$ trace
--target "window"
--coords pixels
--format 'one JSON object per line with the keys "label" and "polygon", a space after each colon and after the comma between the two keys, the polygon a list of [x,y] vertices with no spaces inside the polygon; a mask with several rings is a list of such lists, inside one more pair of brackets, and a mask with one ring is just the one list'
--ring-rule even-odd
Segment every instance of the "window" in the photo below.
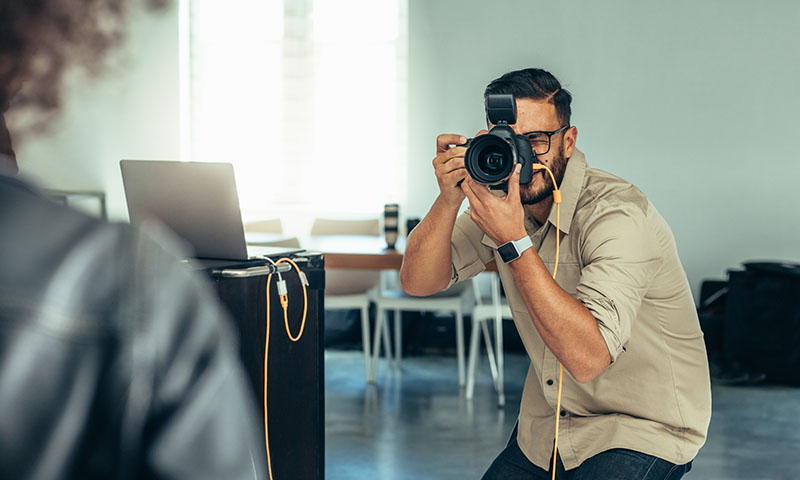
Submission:
{"label": "window", "polygon": [[406,0],[184,0],[182,4],[182,132],[182,154],[185,160],[233,162],[244,216],[377,215],[386,202],[406,203],[407,79]]}

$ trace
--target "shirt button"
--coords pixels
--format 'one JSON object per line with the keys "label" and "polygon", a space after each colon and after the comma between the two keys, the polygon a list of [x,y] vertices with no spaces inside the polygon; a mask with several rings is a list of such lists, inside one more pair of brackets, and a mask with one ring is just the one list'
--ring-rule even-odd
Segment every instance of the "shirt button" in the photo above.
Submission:
{"label": "shirt button", "polygon": [[548,386],[553,385],[553,383],[554,383],[552,379],[548,379],[546,383],[547,383]]}
{"label": "shirt button", "polygon": [[565,410],[561,410],[560,415],[561,417],[565,417],[567,413]]}

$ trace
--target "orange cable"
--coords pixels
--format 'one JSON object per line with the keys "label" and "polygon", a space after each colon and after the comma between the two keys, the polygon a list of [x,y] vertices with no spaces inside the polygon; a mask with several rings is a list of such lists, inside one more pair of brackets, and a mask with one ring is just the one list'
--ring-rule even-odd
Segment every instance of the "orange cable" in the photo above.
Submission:
{"label": "orange cable", "polygon": [[[556,255],[554,268],[552,276],[555,281],[558,268],[560,248],[560,205],[562,201],[562,196],[552,171],[546,166],[542,164],[533,164],[532,167],[538,170],[544,169],[551,177],[554,186],[553,197],[557,212],[556,231]],[[557,407],[555,413],[556,419],[552,469],[552,480],[556,479],[556,468],[558,447],[559,425],[562,393],[563,373],[563,365],[559,360],[559,379],[558,384]]]}
{"label": "orange cable", "polygon": [[[267,394],[268,376],[268,358],[270,331],[270,293],[271,279],[273,274],[269,274],[267,278],[266,287],[266,327],[264,361],[264,414],[265,442],[268,466],[269,479],[273,480],[270,450],[269,446]],[[282,263],[290,263],[296,271],[302,287],[304,301],[304,305],[300,330],[296,337],[292,335],[289,327],[288,316],[288,294],[281,294],[280,298],[283,311],[284,321],[285,326],[288,337],[293,342],[299,341],[303,334],[306,320],[308,305],[306,284],[303,280],[302,273],[298,266],[290,259],[284,257],[273,263],[276,265]]]}

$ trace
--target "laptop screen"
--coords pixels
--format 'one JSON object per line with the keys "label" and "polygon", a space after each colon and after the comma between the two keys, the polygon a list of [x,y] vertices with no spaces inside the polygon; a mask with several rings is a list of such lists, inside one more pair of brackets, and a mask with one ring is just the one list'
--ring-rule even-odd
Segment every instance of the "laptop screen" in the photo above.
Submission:
{"label": "laptop screen", "polygon": [[156,219],[167,226],[192,246],[195,257],[219,259],[244,260],[248,258],[233,168],[230,163],[121,160],[120,165],[131,224],[140,223],[146,219]]}

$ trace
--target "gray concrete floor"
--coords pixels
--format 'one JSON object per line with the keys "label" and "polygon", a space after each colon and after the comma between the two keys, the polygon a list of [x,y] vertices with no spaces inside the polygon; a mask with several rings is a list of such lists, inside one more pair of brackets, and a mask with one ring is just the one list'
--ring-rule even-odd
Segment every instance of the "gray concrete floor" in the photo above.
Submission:
{"label": "gray concrete floor", "polygon": [[[478,479],[504,445],[517,416],[522,385],[527,368],[527,357],[520,354],[506,354],[506,407],[499,410],[490,380],[488,364],[484,353],[480,367],[473,401],[466,401],[458,386],[455,357],[424,356],[404,358],[402,369],[388,368],[382,360],[377,385],[366,385],[362,353],[349,351],[327,351],[326,356],[326,476],[327,480],[374,479],[389,480],[412,479]],[[684,478],[711,480],[800,480],[800,389],[776,386],[738,387],[713,386],[713,412],[708,441],[694,462],[692,471]]]}

